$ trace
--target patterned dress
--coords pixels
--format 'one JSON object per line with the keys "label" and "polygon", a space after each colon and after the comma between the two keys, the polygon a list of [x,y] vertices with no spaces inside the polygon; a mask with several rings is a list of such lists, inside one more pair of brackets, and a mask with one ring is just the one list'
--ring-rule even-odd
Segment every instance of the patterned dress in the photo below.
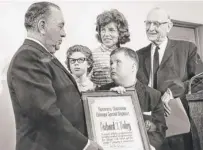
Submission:
{"label": "patterned dress", "polygon": [[104,85],[112,82],[110,74],[110,53],[115,49],[109,49],[107,48],[103,45],[101,45],[101,46],[92,52],[93,56],[94,64],[93,63],[93,68],[91,74],[91,79],[95,84],[101,86],[99,85]]}

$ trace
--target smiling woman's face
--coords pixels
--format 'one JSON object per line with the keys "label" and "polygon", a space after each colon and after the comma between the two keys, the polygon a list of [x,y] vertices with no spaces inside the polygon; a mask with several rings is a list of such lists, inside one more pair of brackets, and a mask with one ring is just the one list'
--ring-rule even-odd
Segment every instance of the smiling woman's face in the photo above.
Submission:
{"label": "smiling woman's face", "polygon": [[100,33],[102,42],[106,47],[110,48],[115,47],[118,42],[119,34],[116,23],[112,22],[108,24],[103,27],[101,27],[101,29]]}

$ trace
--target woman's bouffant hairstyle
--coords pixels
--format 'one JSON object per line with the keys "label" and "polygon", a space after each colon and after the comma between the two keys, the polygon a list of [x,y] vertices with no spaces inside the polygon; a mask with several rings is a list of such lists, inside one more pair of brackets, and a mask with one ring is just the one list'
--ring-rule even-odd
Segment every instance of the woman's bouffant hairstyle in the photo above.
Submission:
{"label": "woman's bouffant hairstyle", "polygon": [[76,52],[80,52],[85,55],[86,58],[88,63],[89,67],[87,70],[88,75],[91,71],[93,66],[93,58],[91,50],[87,47],[82,45],[75,45],[71,47],[67,50],[66,55],[66,62],[65,62],[67,66],[67,67],[69,70],[71,72],[69,59],[72,54]]}
{"label": "woman's bouffant hairstyle", "polygon": [[109,11],[105,11],[101,14],[97,16],[96,26],[96,30],[98,33],[97,32],[96,37],[101,44],[102,42],[100,32],[101,31],[101,27],[103,27],[108,24],[112,22],[116,23],[117,27],[119,33],[118,46],[120,46],[120,44],[125,44],[125,43],[130,41],[130,35],[128,27],[128,23],[126,19],[123,14],[118,11],[119,10],[113,9]]}

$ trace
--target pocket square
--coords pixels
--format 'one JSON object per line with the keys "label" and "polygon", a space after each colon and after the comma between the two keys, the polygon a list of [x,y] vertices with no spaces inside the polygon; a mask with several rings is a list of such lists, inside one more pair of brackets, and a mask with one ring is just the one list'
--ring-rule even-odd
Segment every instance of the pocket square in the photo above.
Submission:
{"label": "pocket square", "polygon": [[152,116],[151,115],[152,112],[151,111],[147,112],[143,112],[144,115]]}

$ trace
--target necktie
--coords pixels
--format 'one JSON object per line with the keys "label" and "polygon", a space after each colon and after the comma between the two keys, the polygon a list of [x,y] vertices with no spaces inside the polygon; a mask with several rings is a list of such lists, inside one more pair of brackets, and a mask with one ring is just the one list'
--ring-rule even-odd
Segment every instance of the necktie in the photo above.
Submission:
{"label": "necktie", "polygon": [[161,49],[157,46],[156,45],[154,56],[153,64],[153,68],[154,80],[153,85],[154,89],[157,89],[157,73],[159,66],[159,54],[158,50]]}

